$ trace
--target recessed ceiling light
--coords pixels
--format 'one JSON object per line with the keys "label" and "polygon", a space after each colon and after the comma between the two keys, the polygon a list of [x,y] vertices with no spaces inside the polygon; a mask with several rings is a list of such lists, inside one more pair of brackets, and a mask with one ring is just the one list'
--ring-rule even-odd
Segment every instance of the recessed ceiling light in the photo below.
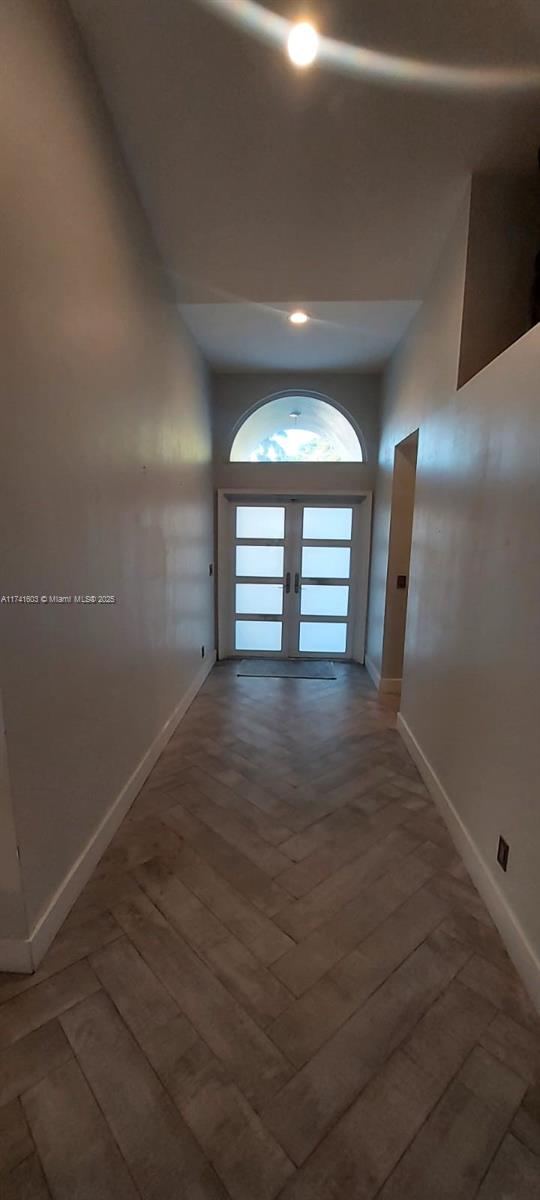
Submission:
{"label": "recessed ceiling light", "polygon": [[288,319],[291,324],[300,326],[306,324],[309,319],[307,315],[304,311],[300,310],[295,310],[290,314]]}
{"label": "recessed ceiling light", "polygon": [[298,67],[306,67],[312,64],[317,56],[319,43],[319,37],[316,29],[310,22],[300,21],[295,24],[290,31],[287,43],[287,48],[290,59]]}

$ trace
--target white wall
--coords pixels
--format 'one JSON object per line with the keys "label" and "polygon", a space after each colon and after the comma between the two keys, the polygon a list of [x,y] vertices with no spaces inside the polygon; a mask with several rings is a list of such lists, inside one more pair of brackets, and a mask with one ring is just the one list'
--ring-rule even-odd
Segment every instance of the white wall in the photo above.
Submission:
{"label": "white wall", "polygon": [[21,945],[26,936],[27,926],[19,860],[17,852],[17,841],[10,785],[7,749],[2,708],[2,701],[0,695],[0,919],[0,961],[5,969],[17,971],[25,969],[27,958],[26,950]]}
{"label": "white wall", "polygon": [[[380,377],[372,374],[306,371],[302,372],[269,372],[215,373],[212,377],[214,447],[214,481],[216,487],[268,487],[287,490],[300,489],[371,490],[374,484],[377,459],[380,389]],[[361,431],[366,451],[366,461],[361,464],[267,464],[229,463],[229,457],[233,437],[242,418],[263,399],[296,388],[302,391],[313,391],[334,400],[353,420]]]}
{"label": "white wall", "polygon": [[[538,371],[540,360],[540,326],[529,333],[456,392],[467,241],[467,208],[465,204],[423,307],[387,374],[378,476],[368,654],[380,663],[384,601],[381,577],[388,546],[391,469],[395,444],[419,426],[419,448],[401,712],[402,728],[451,825],[470,868],[532,992],[540,1005],[540,803],[539,799],[540,755],[538,687],[540,635],[538,525],[540,506]],[[499,832],[511,843],[508,873],[503,875],[495,860]]]}
{"label": "white wall", "polygon": [[[430,450],[426,446],[422,422],[426,415],[447,404],[456,389],[466,260],[469,208],[469,201],[466,197],[424,304],[391,362],[385,376],[384,382],[373,529],[368,630],[368,654],[376,669],[381,673],[393,470],[395,446],[420,427],[417,476],[417,488],[421,488],[424,475],[429,476]],[[420,510],[421,497],[417,490],[416,521]]]}
{"label": "white wall", "polygon": [[[162,728],[201,677],[201,645],[209,662],[214,644],[212,584],[207,571],[212,557],[211,440],[206,376],[198,355],[165,295],[149,237],[120,169],[105,117],[78,54],[77,36],[62,7],[50,0],[7,0],[2,9],[3,64],[0,85],[0,131],[4,172],[1,288],[6,302],[2,322],[1,593],[113,593],[116,605],[3,605],[0,609],[0,671],[11,794],[30,934],[39,922]],[[0,938],[18,938],[21,929],[6,898],[0,917]]]}

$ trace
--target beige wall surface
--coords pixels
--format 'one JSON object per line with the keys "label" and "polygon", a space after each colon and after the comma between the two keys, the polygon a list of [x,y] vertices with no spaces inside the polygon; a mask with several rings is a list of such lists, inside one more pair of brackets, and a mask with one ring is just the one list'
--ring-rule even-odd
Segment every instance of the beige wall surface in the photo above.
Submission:
{"label": "beige wall surface", "polygon": [[[423,479],[441,471],[433,464],[434,446],[426,443],[423,422],[426,415],[447,404],[456,390],[458,367],[468,231],[469,206],[466,198],[432,283],[429,295],[412,325],[409,333],[394,356],[386,373],[381,418],[381,431],[374,511],[367,652],[376,669],[381,673],[389,539],[391,496],[395,446],[420,427],[419,435],[415,524],[420,518]],[[441,454],[446,455],[446,447],[441,447]]]}
{"label": "beige wall surface", "polygon": [[[30,930],[144,755],[201,670],[201,645],[209,656],[214,645],[212,588],[207,569],[212,557],[211,442],[205,375],[198,356],[162,288],[151,242],[122,177],[116,173],[107,122],[78,57],[78,42],[62,8],[51,0],[5,0],[0,17],[3,48],[0,100],[3,183],[1,372],[1,592],[13,594],[113,594],[116,604],[3,605],[0,611],[0,670],[11,790]],[[0,937],[19,934],[6,906]]]}
{"label": "beige wall surface", "polygon": [[[216,487],[267,488],[284,491],[299,489],[372,490],[375,481],[378,446],[380,385],[380,376],[371,374],[308,371],[304,372],[275,372],[213,373],[212,380],[214,450],[214,481]],[[234,435],[243,418],[264,399],[296,389],[301,393],[312,391],[335,402],[346,414],[351,416],[362,437],[366,458],[365,463],[309,464],[267,464],[229,463],[229,456]]]}
{"label": "beige wall surface", "polygon": [[4,966],[19,969],[22,964],[15,961],[8,963],[6,943],[2,944],[6,930],[12,938],[23,939],[26,935],[27,924],[17,848],[16,832],[11,793],[7,752],[7,740],[5,734],[1,695],[0,697],[0,954],[4,960]]}
{"label": "beige wall surface", "polygon": [[[384,598],[382,574],[387,551],[392,460],[396,443],[419,426],[419,450],[401,711],[402,717],[449,801],[478,861],[487,894],[501,897],[500,910],[511,949],[532,966],[529,978],[540,997],[540,807],[538,787],[540,760],[538,681],[540,636],[538,522],[540,507],[540,407],[538,400],[540,325],[529,333],[456,392],[461,307],[463,299],[467,233],[466,205],[425,303],[388,374],[383,416],[376,510],[368,654],[380,663]],[[511,843],[508,873],[504,875],[495,861],[499,832]]]}

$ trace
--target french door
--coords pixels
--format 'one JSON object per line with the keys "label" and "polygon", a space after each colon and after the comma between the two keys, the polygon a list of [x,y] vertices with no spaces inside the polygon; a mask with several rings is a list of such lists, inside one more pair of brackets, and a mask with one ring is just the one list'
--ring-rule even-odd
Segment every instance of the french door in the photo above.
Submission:
{"label": "french door", "polygon": [[228,530],[223,552],[228,561],[223,583],[227,593],[220,604],[221,621],[227,626],[220,635],[220,654],[224,655],[287,657],[327,657],[347,659],[353,656],[358,584],[357,558],[360,524],[357,503],[339,501],[276,497],[260,500],[253,497],[230,497]]}

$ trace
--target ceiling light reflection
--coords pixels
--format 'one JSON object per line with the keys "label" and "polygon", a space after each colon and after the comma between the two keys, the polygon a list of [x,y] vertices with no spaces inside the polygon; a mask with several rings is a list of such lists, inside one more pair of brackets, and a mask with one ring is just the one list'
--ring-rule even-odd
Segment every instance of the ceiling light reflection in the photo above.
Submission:
{"label": "ceiling light reflection", "polygon": [[[463,92],[467,91],[490,92],[521,91],[540,89],[540,67],[532,65],[519,67],[468,67],[439,63],[386,53],[320,36],[318,40],[317,60],[338,71],[396,86]],[[272,12],[254,0],[194,0],[230,22],[279,47],[286,48],[294,26],[282,16]]]}

